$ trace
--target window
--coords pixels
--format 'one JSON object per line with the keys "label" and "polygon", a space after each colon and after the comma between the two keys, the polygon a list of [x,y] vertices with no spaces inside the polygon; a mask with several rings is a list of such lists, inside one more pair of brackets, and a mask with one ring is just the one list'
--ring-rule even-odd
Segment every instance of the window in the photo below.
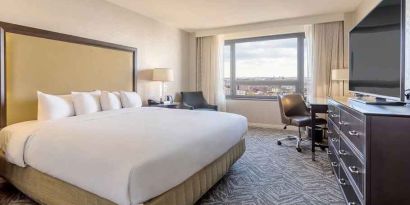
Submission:
{"label": "window", "polygon": [[224,52],[224,88],[226,96],[232,98],[246,98],[269,99],[275,99],[278,94],[295,93],[304,93],[303,85],[304,67],[304,33],[298,33],[296,34],[291,34],[251,38],[225,41]]}

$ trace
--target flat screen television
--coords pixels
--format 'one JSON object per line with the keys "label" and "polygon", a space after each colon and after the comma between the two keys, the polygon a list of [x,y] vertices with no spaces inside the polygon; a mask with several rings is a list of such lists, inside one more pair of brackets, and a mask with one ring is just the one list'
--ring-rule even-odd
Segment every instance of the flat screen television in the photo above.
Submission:
{"label": "flat screen television", "polygon": [[355,27],[350,32],[350,55],[349,78],[349,89],[354,92],[388,99],[401,100],[403,99],[401,74],[402,66],[401,58],[402,54],[401,42],[402,24],[401,26],[402,16],[402,0],[384,0],[374,9]]}

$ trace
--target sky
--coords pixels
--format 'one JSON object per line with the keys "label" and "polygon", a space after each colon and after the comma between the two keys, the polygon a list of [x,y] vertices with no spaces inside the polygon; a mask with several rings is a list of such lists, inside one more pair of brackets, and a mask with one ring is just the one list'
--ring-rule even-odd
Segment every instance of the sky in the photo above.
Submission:
{"label": "sky", "polygon": [[[260,41],[252,42],[236,43],[236,78],[247,77],[297,77],[297,41],[296,37],[291,39],[283,39]],[[229,47],[225,46],[224,53],[224,63],[225,77],[229,77],[230,73],[229,53],[230,53]]]}

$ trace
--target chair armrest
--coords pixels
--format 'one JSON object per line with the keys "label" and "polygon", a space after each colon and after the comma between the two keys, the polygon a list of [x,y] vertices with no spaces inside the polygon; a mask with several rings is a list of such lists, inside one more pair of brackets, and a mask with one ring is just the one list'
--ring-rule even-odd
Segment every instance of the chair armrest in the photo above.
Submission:
{"label": "chair armrest", "polygon": [[218,110],[218,106],[216,105],[205,104],[203,107],[208,109],[212,109],[216,111]]}
{"label": "chair armrest", "polygon": [[182,109],[186,109],[193,110],[194,108],[194,107],[189,105],[185,103],[181,103],[180,108]]}

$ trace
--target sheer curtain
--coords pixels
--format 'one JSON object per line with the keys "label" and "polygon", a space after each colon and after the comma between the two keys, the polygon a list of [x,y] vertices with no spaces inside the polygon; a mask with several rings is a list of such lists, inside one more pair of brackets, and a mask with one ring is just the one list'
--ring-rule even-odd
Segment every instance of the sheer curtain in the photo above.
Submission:
{"label": "sheer curtain", "polygon": [[314,97],[313,93],[312,74],[312,59],[313,61],[312,52],[313,47],[312,45],[313,25],[307,25],[304,27],[305,33],[306,44],[305,49],[305,56],[306,66],[304,74],[305,76],[304,80],[305,88],[307,92],[307,97],[309,101]]}
{"label": "sheer curtain", "polygon": [[308,84],[307,88],[308,94],[308,98],[334,96],[338,96],[342,95],[342,83],[331,81],[331,73],[333,69],[340,69],[344,67],[344,33],[343,22],[334,22],[330,23],[324,23],[305,26],[305,34],[307,41],[307,72],[306,81]]}
{"label": "sheer curtain", "polygon": [[196,89],[202,91],[206,100],[209,102],[207,103],[218,105],[218,111],[226,111],[226,101],[224,92],[223,87],[223,48],[224,42],[222,36],[208,36],[206,37],[198,37],[196,40],[196,82]]}

